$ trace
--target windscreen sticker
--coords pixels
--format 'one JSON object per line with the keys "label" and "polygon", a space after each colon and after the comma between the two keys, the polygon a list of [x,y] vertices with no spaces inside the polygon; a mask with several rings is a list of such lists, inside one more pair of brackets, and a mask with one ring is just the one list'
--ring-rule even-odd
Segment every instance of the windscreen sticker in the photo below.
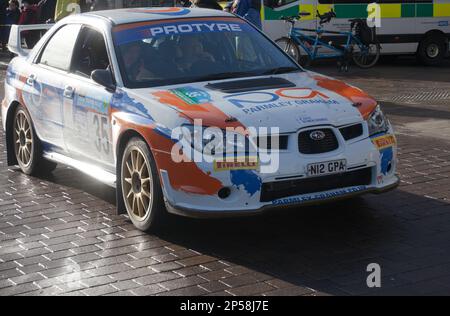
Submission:
{"label": "windscreen sticker", "polygon": [[186,15],[190,13],[190,10],[186,8],[172,7],[168,8],[137,8],[126,10],[129,12],[140,13],[155,14],[169,16],[181,16]]}
{"label": "windscreen sticker", "polygon": [[218,20],[213,21],[203,20],[199,20],[189,21],[181,20],[177,22],[154,24],[139,26],[134,27],[136,28],[118,29],[114,32],[116,45],[121,45],[145,39],[157,38],[158,37],[170,35],[182,35],[202,33],[221,32],[242,32],[250,28],[248,25],[236,19],[235,22],[222,21]]}

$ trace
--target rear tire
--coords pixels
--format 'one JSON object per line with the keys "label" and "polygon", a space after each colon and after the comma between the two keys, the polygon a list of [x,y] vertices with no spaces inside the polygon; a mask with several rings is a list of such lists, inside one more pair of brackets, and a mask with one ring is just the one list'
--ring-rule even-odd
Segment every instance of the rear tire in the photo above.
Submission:
{"label": "rear tire", "polygon": [[366,51],[362,52],[359,45],[355,45],[353,49],[357,48],[358,51],[353,51],[352,56],[353,61],[357,67],[364,69],[368,69],[373,67],[377,64],[380,57],[381,49],[379,44],[368,44],[370,45],[364,47],[368,49]]}
{"label": "rear tire", "polygon": [[135,137],[129,141],[123,153],[121,161],[121,172],[120,176],[122,195],[125,207],[130,219],[136,228],[142,231],[148,231],[158,227],[162,224],[167,214],[162,191],[156,166],[154,159],[146,143],[141,138]]}
{"label": "rear tire", "polygon": [[40,141],[37,137],[35,132],[31,118],[25,107],[19,105],[14,115],[12,130],[13,146],[16,159],[19,166],[23,173],[30,175],[39,175],[51,173],[56,168],[57,164],[49,161],[42,157],[42,150]]}
{"label": "rear tire", "polygon": [[419,61],[428,66],[436,66],[442,63],[446,55],[446,50],[447,46],[446,39],[443,35],[433,34],[428,36],[420,42],[417,54]]}
{"label": "rear tire", "polygon": [[301,52],[297,44],[291,39],[287,37],[283,37],[281,38],[280,38],[275,41],[282,50],[291,57],[302,66],[304,67],[309,65],[309,60],[308,56],[302,56]]}

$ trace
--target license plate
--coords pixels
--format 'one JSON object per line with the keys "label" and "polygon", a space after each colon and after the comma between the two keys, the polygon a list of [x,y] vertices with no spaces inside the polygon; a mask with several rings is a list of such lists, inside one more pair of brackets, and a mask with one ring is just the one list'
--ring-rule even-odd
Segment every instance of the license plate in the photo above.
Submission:
{"label": "license plate", "polygon": [[307,175],[310,176],[318,176],[332,174],[341,173],[346,171],[347,170],[346,161],[344,158],[343,160],[339,160],[317,163],[309,164],[307,167]]}

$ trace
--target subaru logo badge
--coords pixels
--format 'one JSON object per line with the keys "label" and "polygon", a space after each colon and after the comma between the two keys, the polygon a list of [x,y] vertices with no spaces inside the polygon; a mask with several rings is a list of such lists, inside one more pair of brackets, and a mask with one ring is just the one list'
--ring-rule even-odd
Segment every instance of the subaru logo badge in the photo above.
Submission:
{"label": "subaru logo badge", "polygon": [[326,135],[325,134],[323,131],[317,130],[312,132],[309,135],[312,140],[316,141],[320,141],[324,139]]}

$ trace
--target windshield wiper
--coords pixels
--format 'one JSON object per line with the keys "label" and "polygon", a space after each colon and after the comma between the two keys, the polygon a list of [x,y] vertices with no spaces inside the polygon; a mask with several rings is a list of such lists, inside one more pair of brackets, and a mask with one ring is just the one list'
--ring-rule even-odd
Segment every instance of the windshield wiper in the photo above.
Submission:
{"label": "windshield wiper", "polygon": [[303,71],[299,68],[295,67],[280,67],[272,69],[266,71],[260,74],[263,75],[280,74],[287,73]]}

